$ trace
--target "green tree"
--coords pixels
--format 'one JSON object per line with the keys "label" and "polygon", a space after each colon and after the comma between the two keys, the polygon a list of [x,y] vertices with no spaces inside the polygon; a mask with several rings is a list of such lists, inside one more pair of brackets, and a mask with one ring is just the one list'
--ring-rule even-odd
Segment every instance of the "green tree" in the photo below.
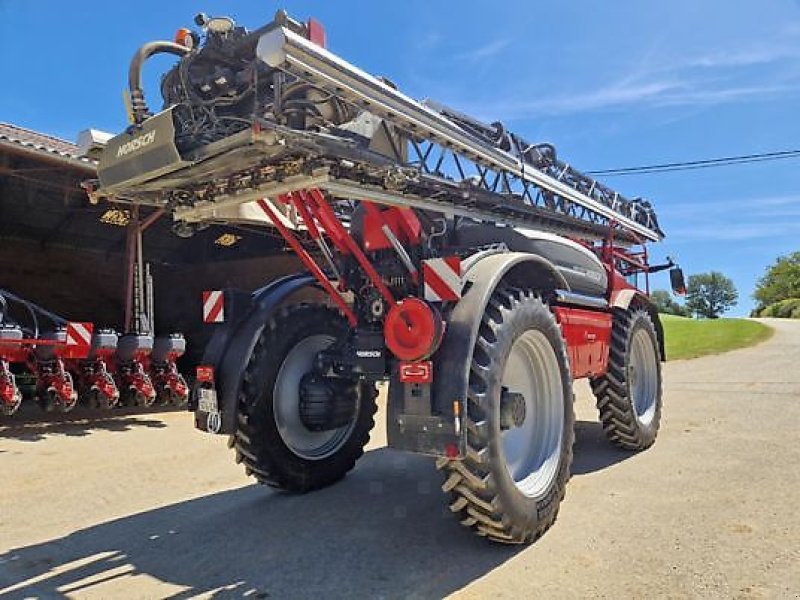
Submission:
{"label": "green tree", "polygon": [[759,303],[762,308],[780,301],[792,298],[800,298],[800,251],[785,256],[779,257],[774,264],[770,266],[764,276],[759,279],[753,296]]}
{"label": "green tree", "polygon": [[687,309],[698,316],[712,319],[716,318],[736,304],[738,300],[738,293],[732,280],[719,272],[713,271],[712,272],[693,275],[689,277],[687,288],[687,298],[686,305]]}
{"label": "green tree", "polygon": [[650,299],[656,309],[660,313],[681,316],[689,316],[689,313],[686,309],[673,299],[669,291],[663,290],[654,290],[650,295]]}

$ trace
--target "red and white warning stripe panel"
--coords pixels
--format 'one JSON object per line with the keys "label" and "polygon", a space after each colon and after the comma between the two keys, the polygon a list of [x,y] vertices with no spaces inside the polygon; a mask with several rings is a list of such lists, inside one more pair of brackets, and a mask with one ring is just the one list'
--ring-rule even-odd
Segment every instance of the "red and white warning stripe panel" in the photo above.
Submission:
{"label": "red and white warning stripe panel", "polygon": [[93,324],[85,322],[68,322],[66,329],[66,345],[69,346],[88,347],[91,345],[93,332]]}
{"label": "red and white warning stripe panel", "polygon": [[203,323],[220,323],[224,322],[224,293],[220,290],[206,291],[202,292],[203,304]]}
{"label": "red and white warning stripe panel", "polygon": [[422,268],[424,287],[424,296],[425,300],[433,302],[458,301],[461,297],[462,283],[460,259],[457,255],[448,257],[423,260]]}

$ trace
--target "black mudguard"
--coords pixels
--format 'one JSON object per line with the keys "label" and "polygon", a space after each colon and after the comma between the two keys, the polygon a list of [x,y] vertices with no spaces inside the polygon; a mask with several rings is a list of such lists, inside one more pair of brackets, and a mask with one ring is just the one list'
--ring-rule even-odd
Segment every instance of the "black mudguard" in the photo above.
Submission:
{"label": "black mudguard", "polygon": [[462,457],[466,450],[466,432],[464,426],[467,390],[472,354],[482,317],[492,293],[503,280],[521,287],[550,291],[559,289],[569,291],[569,286],[553,264],[546,259],[529,253],[504,252],[487,255],[472,263],[465,274],[461,301],[456,304],[447,320],[446,332],[441,347],[434,356],[431,415],[408,415],[403,404],[403,384],[393,377],[390,384],[387,430],[389,445],[395,448],[445,457],[449,445],[456,444]]}
{"label": "black mudguard", "polygon": [[[215,379],[214,383],[221,419],[221,426],[216,433],[231,434],[235,431],[238,399],[242,376],[257,340],[271,315],[284,299],[303,288],[315,285],[316,281],[312,275],[305,273],[297,273],[276,280],[251,294],[234,290],[225,290],[225,323],[208,326],[216,328],[205,350],[202,364],[214,367]],[[208,415],[197,410],[196,387],[192,394],[189,409],[195,411],[195,426],[202,431],[208,431]]]}

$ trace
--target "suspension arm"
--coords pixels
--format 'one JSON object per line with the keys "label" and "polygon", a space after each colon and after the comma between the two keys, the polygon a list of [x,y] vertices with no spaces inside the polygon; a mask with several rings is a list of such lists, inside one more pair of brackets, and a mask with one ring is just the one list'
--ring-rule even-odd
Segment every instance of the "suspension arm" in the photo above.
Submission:
{"label": "suspension arm", "polygon": [[281,234],[285,240],[294,251],[302,262],[316,278],[346,318],[352,327],[357,326],[357,317],[339,292],[333,285],[322,270],[298,240],[283,223],[266,200],[260,199],[257,203]]}

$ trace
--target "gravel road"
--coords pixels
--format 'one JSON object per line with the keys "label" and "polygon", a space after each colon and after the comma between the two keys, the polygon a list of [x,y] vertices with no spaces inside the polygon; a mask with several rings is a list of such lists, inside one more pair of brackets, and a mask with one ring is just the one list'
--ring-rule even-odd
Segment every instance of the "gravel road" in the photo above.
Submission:
{"label": "gravel road", "polygon": [[384,433],[376,430],[370,450],[346,481],[320,492],[295,498],[249,483],[222,439],[195,432],[186,413],[119,415],[95,421],[29,422],[0,428],[0,597],[153,598],[167,597],[334,598],[464,598],[653,597],[800,598],[800,322],[771,321],[777,334],[757,347],[665,366],[665,414],[657,445],[640,455],[617,451],[604,441],[586,384],[579,383],[574,473],[556,525],[530,548],[492,545],[466,532],[448,515],[431,460],[384,449]]}

